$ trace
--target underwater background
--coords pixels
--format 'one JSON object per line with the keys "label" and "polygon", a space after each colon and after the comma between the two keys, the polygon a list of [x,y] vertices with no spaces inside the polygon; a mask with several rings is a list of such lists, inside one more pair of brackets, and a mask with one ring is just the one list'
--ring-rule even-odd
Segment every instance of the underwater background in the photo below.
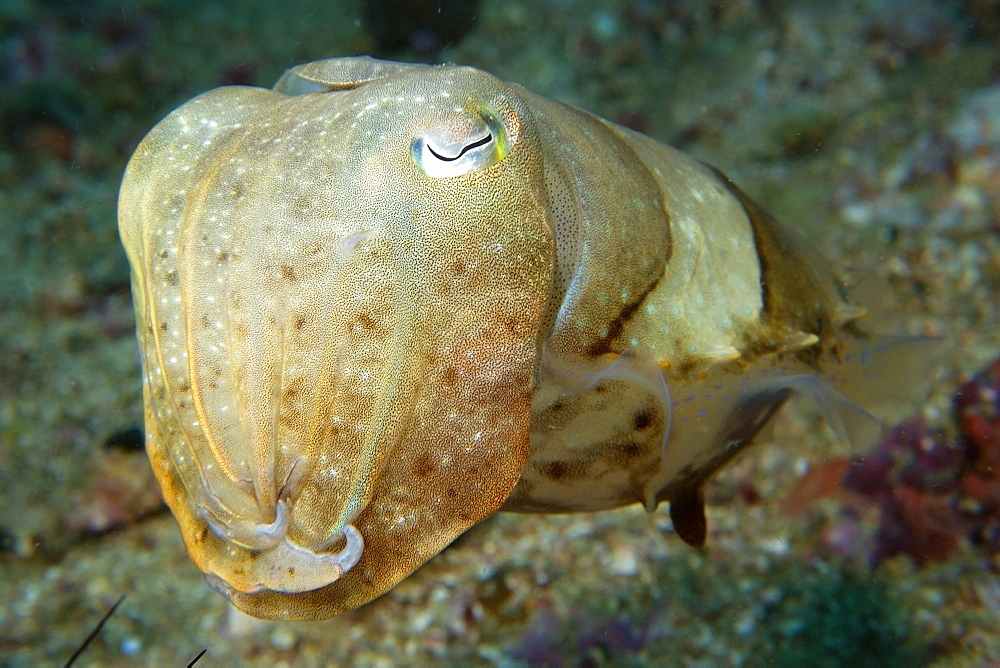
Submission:
{"label": "underwater background", "polygon": [[[1000,363],[1000,108],[1000,3],[996,0],[767,0],[753,1],[384,0],[211,3],[176,0],[38,2],[7,0],[0,8],[0,665],[56,665],[69,659],[115,601],[126,596],[75,665],[185,665],[206,649],[198,665],[659,665],[1000,665]],[[365,53],[392,59],[465,63],[649,134],[720,168],[784,223],[801,231],[832,261],[870,313],[864,324],[879,333],[943,336],[951,346],[928,384],[927,402],[899,407],[900,423],[868,451],[849,451],[806,415],[788,414],[771,435],[709,485],[709,545],[699,552],[676,538],[665,510],[649,515],[640,508],[570,516],[498,515],[475,527],[383,598],[326,622],[272,624],[231,613],[185,555],[177,527],[164,508],[142,449],[140,372],[125,257],[117,238],[115,199],[125,161],[146,131],[172,109],[204,90],[223,84],[272,85],[287,66],[322,58]]]}

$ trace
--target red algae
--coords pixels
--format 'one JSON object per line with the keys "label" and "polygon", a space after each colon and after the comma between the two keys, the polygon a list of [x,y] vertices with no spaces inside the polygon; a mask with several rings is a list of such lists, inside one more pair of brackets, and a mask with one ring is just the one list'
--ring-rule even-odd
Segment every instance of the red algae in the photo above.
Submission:
{"label": "red algae", "polygon": [[994,565],[1000,567],[997,562],[1000,555],[1000,357],[963,385],[955,397],[955,406],[963,437],[968,448],[969,466],[962,476],[959,486],[964,501],[963,512],[974,520],[970,540],[994,557]]}
{"label": "red algae", "polygon": [[[852,460],[845,471],[842,464],[830,469],[826,474],[842,472],[841,485],[855,496],[847,506],[857,504],[859,499],[878,508],[879,522],[868,558],[875,565],[897,555],[907,555],[917,566],[947,560],[964,541],[979,549],[996,564],[1000,553],[1000,358],[960,385],[952,400],[960,432],[951,438],[942,430],[930,427],[920,418],[911,418],[887,432],[874,452]],[[828,490],[821,496],[836,496]],[[850,515],[857,515],[856,508],[851,508]]]}

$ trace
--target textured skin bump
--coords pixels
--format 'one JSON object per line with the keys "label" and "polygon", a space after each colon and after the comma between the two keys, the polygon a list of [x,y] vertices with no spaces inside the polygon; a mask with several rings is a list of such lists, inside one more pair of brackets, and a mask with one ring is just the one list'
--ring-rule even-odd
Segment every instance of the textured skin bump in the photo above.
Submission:
{"label": "textured skin bump", "polygon": [[845,328],[858,315],[820,260],[713,169],[636,133],[467,67],[413,65],[349,57],[290,69],[273,90],[230,86],[207,92],[170,113],[141,143],[127,167],[119,204],[120,231],[130,260],[142,356],[148,453],[192,558],[214,586],[247,613],[266,618],[324,618],[361,605],[385,592],[470,527],[498,510],[574,511],[675,500],[675,526],[690,543],[705,540],[701,485],[751,439],[789,396],[802,374],[815,374],[849,334]]}

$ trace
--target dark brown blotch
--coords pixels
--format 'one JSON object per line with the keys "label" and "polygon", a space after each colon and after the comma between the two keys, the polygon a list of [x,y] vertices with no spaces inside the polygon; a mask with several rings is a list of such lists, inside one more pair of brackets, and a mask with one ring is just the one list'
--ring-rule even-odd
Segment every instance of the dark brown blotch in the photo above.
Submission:
{"label": "dark brown blotch", "polygon": [[541,464],[539,468],[541,473],[546,477],[552,480],[558,481],[563,479],[566,475],[569,466],[564,461],[554,461]]}
{"label": "dark brown blotch", "polygon": [[599,443],[594,446],[594,451],[600,454],[600,457],[606,461],[619,465],[624,461],[630,461],[642,455],[646,452],[646,448],[641,444],[628,437],[623,436],[619,436],[612,439]]}
{"label": "dark brown blotch", "polygon": [[379,324],[374,318],[367,313],[363,312],[358,312],[355,317],[355,321],[361,329],[368,331],[373,331],[379,329]]}
{"label": "dark brown blotch", "polygon": [[556,482],[564,482],[585,479],[589,474],[589,468],[585,463],[577,461],[575,462],[570,462],[559,460],[551,460],[553,461],[541,462],[537,465],[537,470],[541,475],[550,480]]}
{"label": "dark brown blotch", "polygon": [[647,429],[652,425],[655,418],[655,414],[652,410],[644,409],[636,413],[633,419],[633,426],[636,431],[643,431]]}
{"label": "dark brown blotch", "polygon": [[572,401],[567,398],[563,398],[556,401],[539,413],[537,419],[537,424],[543,426],[547,429],[558,430],[564,429],[581,411],[579,401]]}
{"label": "dark brown blotch", "polygon": [[416,458],[411,468],[411,473],[416,477],[425,478],[433,474],[437,469],[434,460],[429,453],[424,452]]}

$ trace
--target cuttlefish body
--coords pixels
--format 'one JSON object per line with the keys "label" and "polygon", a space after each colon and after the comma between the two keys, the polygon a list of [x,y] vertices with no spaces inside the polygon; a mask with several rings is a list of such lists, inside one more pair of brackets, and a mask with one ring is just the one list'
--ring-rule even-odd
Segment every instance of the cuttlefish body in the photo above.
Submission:
{"label": "cuttlefish body", "polygon": [[693,545],[705,542],[703,483],[754,437],[793,393],[812,395],[837,430],[851,432],[860,412],[836,391],[869,378],[871,358],[852,322],[860,315],[822,261],[792,233],[776,224],[721,173],[647,137],[470,68],[401,64],[362,58],[318,61],[289,70],[273,90],[232,86],[209,91],[175,110],[151,131],[130,161],[121,191],[119,220],[131,267],[143,363],[148,452],[191,556],[213,586],[249,614],[270,618],[323,618],[362,605],[388,590],[473,525],[500,509],[537,512],[591,511],[640,502],[651,510],[668,500],[677,533]]}

